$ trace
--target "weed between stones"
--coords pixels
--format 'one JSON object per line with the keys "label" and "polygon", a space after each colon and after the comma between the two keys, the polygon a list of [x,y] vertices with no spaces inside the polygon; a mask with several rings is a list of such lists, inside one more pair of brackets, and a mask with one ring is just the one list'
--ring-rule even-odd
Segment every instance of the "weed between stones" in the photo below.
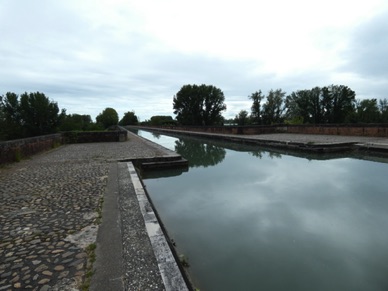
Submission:
{"label": "weed between stones", "polygon": [[88,291],[90,286],[91,278],[94,273],[93,269],[93,265],[96,259],[95,248],[96,250],[96,244],[94,243],[86,247],[86,252],[88,256],[87,264],[86,269],[86,273],[84,282],[81,284],[80,289],[80,290],[84,291]]}

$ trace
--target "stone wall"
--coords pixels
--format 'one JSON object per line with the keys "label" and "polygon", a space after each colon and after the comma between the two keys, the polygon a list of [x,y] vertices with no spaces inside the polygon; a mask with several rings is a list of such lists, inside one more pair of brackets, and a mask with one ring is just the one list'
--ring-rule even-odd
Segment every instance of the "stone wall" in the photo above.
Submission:
{"label": "stone wall", "polygon": [[287,127],[287,133],[312,134],[323,134],[332,135],[355,136],[381,137],[388,137],[388,124],[371,124],[365,125],[361,124],[343,125],[337,125],[332,125],[295,125]]}
{"label": "stone wall", "polygon": [[106,142],[114,142],[125,141],[129,138],[127,136],[128,132],[125,130],[117,130],[113,131],[90,132],[64,132],[63,135],[64,139],[64,143],[85,143]]}
{"label": "stone wall", "polygon": [[27,157],[46,150],[53,148],[62,144],[63,140],[62,134],[51,134],[53,135],[48,135],[29,138],[0,142],[0,164],[5,163],[9,163],[22,160],[22,158]]}
{"label": "stone wall", "polygon": [[73,143],[116,142],[128,140],[128,131],[121,128],[118,130],[97,132],[67,132],[49,135],[35,137],[15,140],[0,142],[0,164],[15,162],[35,154],[55,147],[67,143]]}

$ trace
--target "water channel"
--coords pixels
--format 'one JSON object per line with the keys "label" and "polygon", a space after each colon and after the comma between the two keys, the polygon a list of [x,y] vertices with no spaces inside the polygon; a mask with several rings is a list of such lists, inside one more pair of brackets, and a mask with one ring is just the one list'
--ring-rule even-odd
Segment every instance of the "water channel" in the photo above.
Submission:
{"label": "water channel", "polygon": [[298,154],[287,154],[246,146],[185,137],[175,138],[139,130],[140,135],[175,151],[190,161],[188,172],[152,173],[144,176],[144,182],[154,204],[171,238],[175,240],[178,252],[185,255],[190,265],[188,269],[194,283],[201,291],[230,290],[388,290],[388,167],[387,160],[382,159],[378,162],[350,156],[317,156]]}

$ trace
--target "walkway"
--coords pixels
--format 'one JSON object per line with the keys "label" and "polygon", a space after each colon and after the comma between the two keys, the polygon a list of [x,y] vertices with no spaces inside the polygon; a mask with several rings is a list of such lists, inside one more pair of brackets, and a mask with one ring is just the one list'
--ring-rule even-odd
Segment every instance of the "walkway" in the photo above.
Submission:
{"label": "walkway", "polygon": [[[92,270],[90,263],[90,257],[93,261],[93,252],[97,251],[97,261],[93,264],[96,269],[91,285],[91,290],[106,290],[101,281],[114,286],[114,290],[165,290],[165,288],[136,197],[136,192],[131,181],[126,163],[117,161],[124,160],[165,156],[166,152],[161,148],[153,146],[133,134],[128,142],[65,145],[27,160],[0,168],[0,291],[9,290],[75,290],[89,287]],[[109,211],[106,207],[121,208],[116,212],[118,220],[109,222]],[[101,262],[101,244],[105,257],[116,258],[122,261]],[[95,251],[98,224],[101,220],[101,211],[103,211],[101,229],[105,228],[105,232],[100,230]],[[107,276],[112,275],[112,270],[116,272],[116,282],[110,282]],[[104,209],[100,210],[103,203]]]}

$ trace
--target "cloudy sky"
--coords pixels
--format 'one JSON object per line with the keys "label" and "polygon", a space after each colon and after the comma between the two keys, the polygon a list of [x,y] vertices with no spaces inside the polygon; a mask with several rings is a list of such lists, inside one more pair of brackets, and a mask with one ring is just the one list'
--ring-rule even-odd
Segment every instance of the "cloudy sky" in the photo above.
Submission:
{"label": "cloudy sky", "polygon": [[125,112],[134,110],[142,121],[154,115],[173,115],[172,98],[184,84],[206,84],[216,86],[224,92],[228,109],[223,116],[227,118],[233,117],[242,109],[249,110],[251,103],[247,96],[260,89],[265,93],[272,89],[281,88],[289,94],[293,91],[332,84],[348,86],[356,92],[358,98],[388,98],[388,1],[384,0],[270,0],[162,0],[0,0],[0,96],[9,91],[17,93],[41,91],[69,113],[90,114],[93,118],[107,107],[114,107],[121,117]]}

